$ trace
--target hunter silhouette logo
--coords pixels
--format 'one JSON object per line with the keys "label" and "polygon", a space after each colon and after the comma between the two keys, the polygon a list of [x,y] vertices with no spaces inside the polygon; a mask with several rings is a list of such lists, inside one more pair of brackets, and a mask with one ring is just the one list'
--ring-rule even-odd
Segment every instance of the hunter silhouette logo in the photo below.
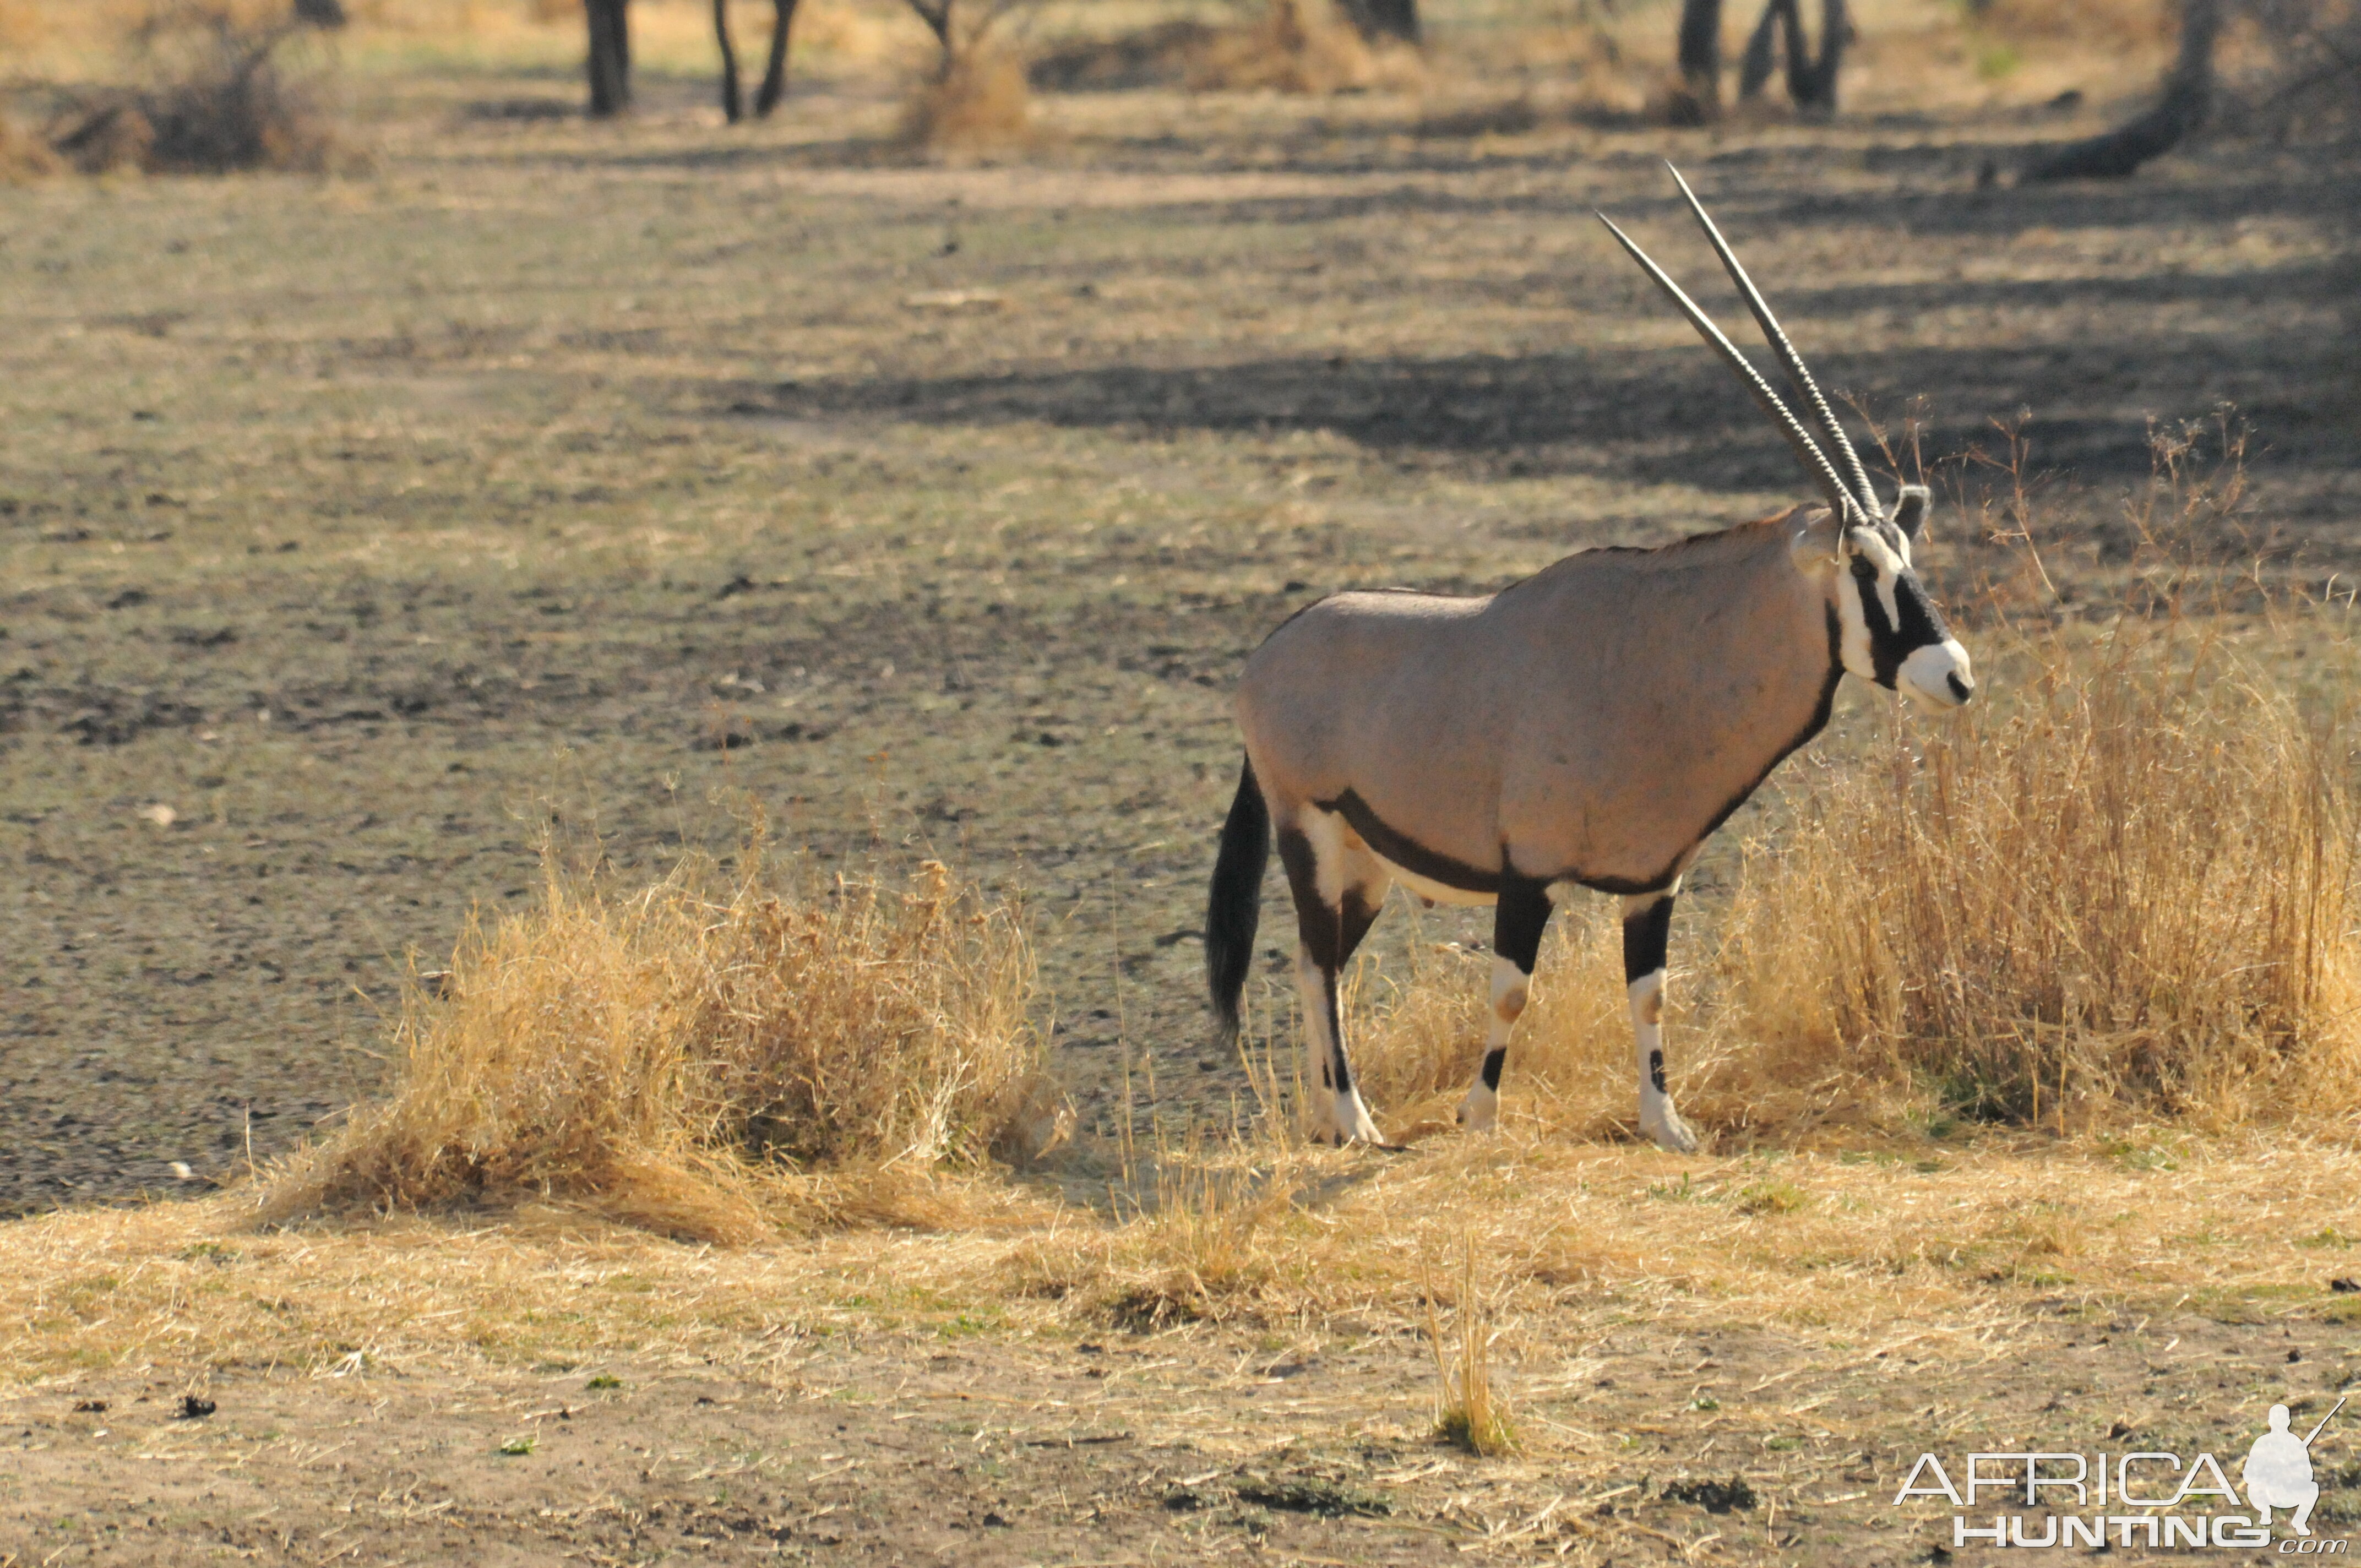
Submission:
{"label": "hunter silhouette logo", "polygon": [[2346,1401],[2341,1397],[2334,1408],[2307,1436],[2298,1441],[2290,1430],[2290,1413],[2287,1405],[2274,1404],[2268,1412],[2268,1430],[2253,1443],[2241,1469],[2249,1505],[2255,1509],[2257,1525],[2268,1529],[2275,1507],[2295,1509],[2287,1526],[2295,1536],[2310,1537],[2309,1518],[2321,1490],[2312,1476],[2310,1446]]}
{"label": "hunter silhouette logo", "polygon": [[[2343,1398],[2301,1438],[2292,1431],[2287,1404],[2270,1406],[2264,1432],[2249,1445],[2235,1488],[2214,1454],[2201,1452],[2191,1458],[2157,1450],[2121,1453],[2026,1452],[1969,1453],[1956,1482],[1938,1454],[1922,1453],[1892,1502],[1900,1508],[1914,1498],[1941,1498],[1960,1511],[1951,1518],[1951,1547],[1982,1544],[2008,1548],[2249,1548],[2272,1546],[2273,1511],[2290,1509],[2276,1555],[2345,1555],[2348,1541],[2313,1538],[2309,1521],[2323,1489],[2314,1476],[2312,1448],[2347,1401]],[[2025,1511],[1972,1518],[1970,1512],[1996,1493]]]}

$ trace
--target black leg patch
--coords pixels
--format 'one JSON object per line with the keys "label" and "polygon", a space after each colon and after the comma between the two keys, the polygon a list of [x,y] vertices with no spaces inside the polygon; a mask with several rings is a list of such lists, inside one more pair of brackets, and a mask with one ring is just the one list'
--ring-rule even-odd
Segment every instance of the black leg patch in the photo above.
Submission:
{"label": "black leg patch", "polygon": [[1340,911],[1326,905],[1319,895],[1316,856],[1307,836],[1290,828],[1278,834],[1278,850],[1288,878],[1297,918],[1300,938],[1314,964],[1333,973],[1340,963]]}
{"label": "black leg patch", "polygon": [[1675,898],[1667,894],[1637,916],[1627,918],[1622,926],[1624,963],[1627,987],[1640,979],[1665,967],[1670,925]]}
{"label": "black leg patch", "polygon": [[1658,1093],[1665,1093],[1667,1090],[1662,1049],[1652,1049],[1650,1053],[1649,1075],[1652,1085]]}
{"label": "black leg patch", "polygon": [[1553,910],[1544,883],[1513,875],[1504,880],[1497,901],[1493,944],[1496,954],[1510,960],[1528,977],[1533,971],[1545,927]]}
{"label": "black leg patch", "polygon": [[1504,1065],[1506,1051],[1504,1047],[1488,1052],[1482,1060],[1481,1072],[1482,1080],[1487,1089],[1498,1092]]}

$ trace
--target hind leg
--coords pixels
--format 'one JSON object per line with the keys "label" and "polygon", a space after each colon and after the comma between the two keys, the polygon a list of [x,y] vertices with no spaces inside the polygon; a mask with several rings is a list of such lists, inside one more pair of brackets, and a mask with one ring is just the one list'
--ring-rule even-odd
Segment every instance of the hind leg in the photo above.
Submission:
{"label": "hind leg", "polygon": [[1306,806],[1278,835],[1278,849],[1288,876],[1300,928],[1296,974],[1303,1022],[1306,1091],[1312,1101],[1308,1120],[1312,1137],[1337,1143],[1383,1141],[1354,1082],[1342,1032],[1337,982],[1342,969],[1372,924],[1389,882],[1382,867],[1337,818]]}
{"label": "hind leg", "polygon": [[1544,883],[1510,877],[1501,890],[1496,908],[1487,1047],[1478,1075],[1458,1110],[1459,1124],[1470,1131],[1488,1131],[1496,1125],[1499,1086],[1510,1032],[1527,1004],[1529,982],[1537,960],[1538,949],[1553,906]]}
{"label": "hind leg", "polygon": [[1697,1140],[1676,1111],[1667,1088],[1661,1024],[1670,924],[1678,882],[1663,893],[1626,897],[1622,905],[1622,928],[1627,992],[1634,1031],[1636,1064],[1639,1070],[1640,1129],[1664,1149],[1683,1153],[1694,1152]]}

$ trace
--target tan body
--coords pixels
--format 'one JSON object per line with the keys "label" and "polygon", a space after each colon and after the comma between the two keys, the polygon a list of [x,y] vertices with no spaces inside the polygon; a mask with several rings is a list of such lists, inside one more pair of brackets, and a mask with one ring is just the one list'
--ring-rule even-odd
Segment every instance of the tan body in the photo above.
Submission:
{"label": "tan body", "polygon": [[[1236,701],[1247,751],[1276,822],[1352,799],[1340,813],[1389,866],[1488,903],[1503,875],[1631,894],[1667,887],[1699,842],[1756,786],[1769,768],[1822,725],[1839,666],[1827,574],[1806,575],[1793,558],[1794,513],[1653,551],[1606,550],[1579,553],[1496,595],[1477,599],[1393,592],[1345,592],[1310,608],[1276,631],[1247,661]],[[1405,855],[1363,817],[1476,878]]]}

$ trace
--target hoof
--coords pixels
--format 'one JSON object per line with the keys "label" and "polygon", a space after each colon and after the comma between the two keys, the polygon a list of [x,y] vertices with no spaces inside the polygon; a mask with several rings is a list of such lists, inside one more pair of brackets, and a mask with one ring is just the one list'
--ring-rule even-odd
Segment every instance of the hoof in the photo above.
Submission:
{"label": "hoof", "polygon": [[1471,1094],[1457,1109],[1456,1119],[1461,1129],[1472,1133],[1488,1133],[1496,1130],[1498,1119],[1498,1096]]}
{"label": "hoof", "polygon": [[1653,1125],[1643,1121],[1642,1129],[1659,1147],[1668,1152],[1686,1155],[1696,1152],[1699,1141],[1678,1114],[1668,1110],[1663,1121]]}

